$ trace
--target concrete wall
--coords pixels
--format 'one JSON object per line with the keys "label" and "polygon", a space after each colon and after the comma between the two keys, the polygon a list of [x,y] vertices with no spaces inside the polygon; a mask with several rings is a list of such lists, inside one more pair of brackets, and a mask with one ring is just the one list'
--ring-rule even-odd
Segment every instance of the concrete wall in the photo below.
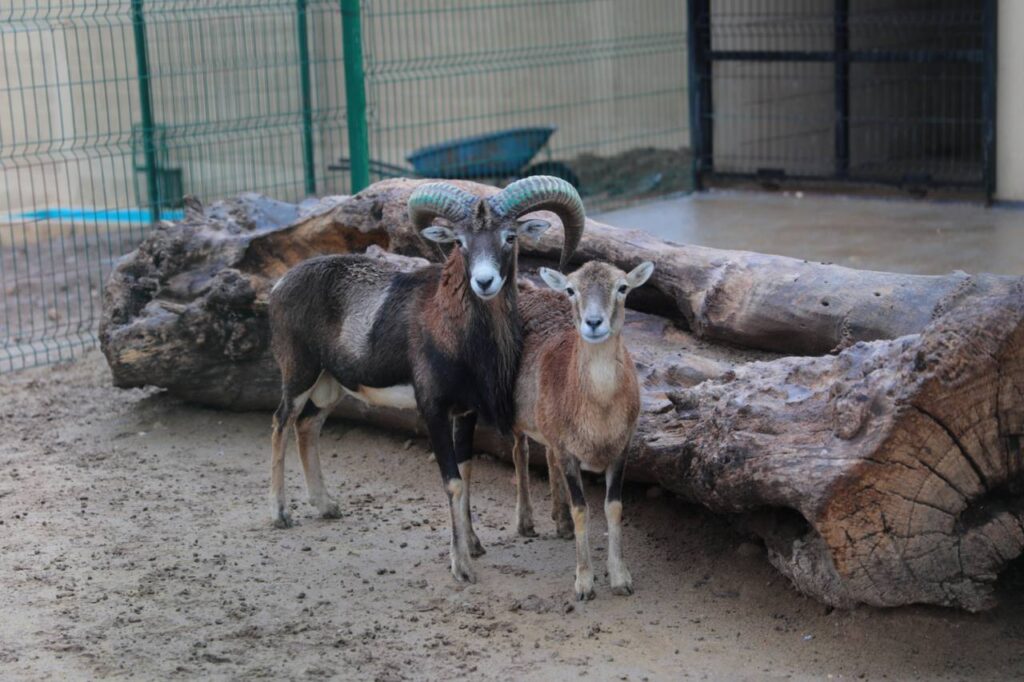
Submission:
{"label": "concrete wall", "polygon": [[1019,0],[999,0],[997,111],[997,157],[996,194],[998,199],[1012,201],[1024,201],[1024,38],[1024,3]]}

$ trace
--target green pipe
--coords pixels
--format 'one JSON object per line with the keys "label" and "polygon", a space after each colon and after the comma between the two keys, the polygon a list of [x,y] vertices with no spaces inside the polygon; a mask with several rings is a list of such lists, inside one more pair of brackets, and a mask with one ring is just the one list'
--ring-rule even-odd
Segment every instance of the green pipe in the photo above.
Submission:
{"label": "green pipe", "polygon": [[363,67],[361,31],[360,0],[341,0],[343,27],[343,47],[345,79],[347,122],[349,137],[349,151],[352,194],[357,193],[370,184],[369,169],[369,151],[366,112],[365,75]]}
{"label": "green pipe", "polygon": [[150,203],[151,219],[154,224],[160,220],[160,214],[156,152],[154,137],[155,132],[151,94],[151,77],[149,67],[146,27],[143,12],[143,0],[131,0],[131,7],[140,96],[143,141],[148,198]]}
{"label": "green pipe", "polygon": [[307,195],[316,195],[316,186],[313,135],[312,109],[308,31],[306,15],[306,0],[296,0],[296,6],[297,14],[296,18],[300,73],[300,86],[302,102],[303,140],[303,152],[305,187]]}

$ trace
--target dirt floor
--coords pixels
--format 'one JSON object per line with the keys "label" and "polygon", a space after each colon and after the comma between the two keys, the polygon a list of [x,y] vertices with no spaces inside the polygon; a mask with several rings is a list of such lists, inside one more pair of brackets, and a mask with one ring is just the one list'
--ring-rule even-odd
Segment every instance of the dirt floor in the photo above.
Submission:
{"label": "dirt floor", "polygon": [[[0,376],[2,439],[0,465],[0,679],[189,678],[496,679],[1020,679],[1024,672],[1024,567],[1018,563],[1002,583],[1003,606],[977,616],[938,608],[832,611],[798,594],[767,564],[762,551],[723,520],[656,490],[633,486],[626,493],[625,550],[637,590],[633,597],[612,597],[600,570],[597,600],[583,604],[572,601],[573,545],[553,536],[543,475],[534,476],[540,538],[525,541],[514,534],[512,470],[505,464],[483,459],[476,468],[472,495],[476,527],[489,552],[478,561],[480,583],[468,587],[455,584],[447,571],[447,510],[437,471],[422,442],[338,421],[327,424],[324,438],[326,477],[344,504],[344,519],[319,520],[307,502],[296,457],[289,458],[288,482],[299,526],[285,531],[270,528],[267,505],[269,415],[227,413],[186,405],[159,392],[113,389],[101,354],[92,351],[76,364]],[[603,520],[598,512],[592,527],[597,566],[603,566]],[[593,509],[600,510],[601,487],[593,482],[588,491]]]}

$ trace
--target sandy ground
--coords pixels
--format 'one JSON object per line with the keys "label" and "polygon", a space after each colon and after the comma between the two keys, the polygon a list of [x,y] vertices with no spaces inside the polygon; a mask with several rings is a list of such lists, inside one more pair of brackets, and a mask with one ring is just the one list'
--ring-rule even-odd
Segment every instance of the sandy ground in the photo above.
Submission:
{"label": "sandy ground", "polygon": [[[289,458],[288,482],[299,526],[285,531],[269,527],[267,503],[269,415],[225,413],[186,405],[159,392],[113,390],[102,357],[94,351],[74,365],[2,375],[0,471],[0,679],[143,678],[528,679],[1019,679],[1024,673],[1024,571],[1019,563],[1003,583],[1004,605],[979,616],[935,608],[830,611],[798,594],[766,563],[762,550],[715,516],[656,491],[634,486],[626,491],[625,549],[637,590],[633,597],[612,597],[599,570],[598,598],[583,605],[572,600],[573,545],[554,536],[543,475],[534,476],[540,538],[523,540],[514,534],[511,467],[484,459],[475,468],[473,499],[476,528],[489,552],[478,561],[480,583],[466,587],[455,584],[447,572],[447,510],[435,464],[429,461],[425,443],[343,422],[328,423],[324,440],[326,476],[346,510],[340,521],[320,520],[307,502],[296,457]],[[603,520],[598,512],[591,529],[598,567],[604,564]],[[589,484],[591,507],[600,510],[601,486]]]}

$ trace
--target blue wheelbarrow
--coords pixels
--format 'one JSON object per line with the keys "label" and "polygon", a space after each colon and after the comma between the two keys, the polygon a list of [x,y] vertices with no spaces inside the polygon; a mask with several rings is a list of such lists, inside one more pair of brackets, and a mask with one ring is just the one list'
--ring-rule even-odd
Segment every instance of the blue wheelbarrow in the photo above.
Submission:
{"label": "blue wheelbarrow", "polygon": [[[412,168],[370,160],[369,165],[370,173],[382,177],[420,177],[454,179],[473,179],[512,180],[532,175],[551,175],[566,180],[579,190],[580,186],[579,178],[567,164],[551,160],[530,164],[539,151],[544,148],[557,128],[552,126],[541,126],[510,129],[448,141],[417,149],[406,157]],[[343,158],[327,167],[331,170],[350,170],[350,159]]]}

